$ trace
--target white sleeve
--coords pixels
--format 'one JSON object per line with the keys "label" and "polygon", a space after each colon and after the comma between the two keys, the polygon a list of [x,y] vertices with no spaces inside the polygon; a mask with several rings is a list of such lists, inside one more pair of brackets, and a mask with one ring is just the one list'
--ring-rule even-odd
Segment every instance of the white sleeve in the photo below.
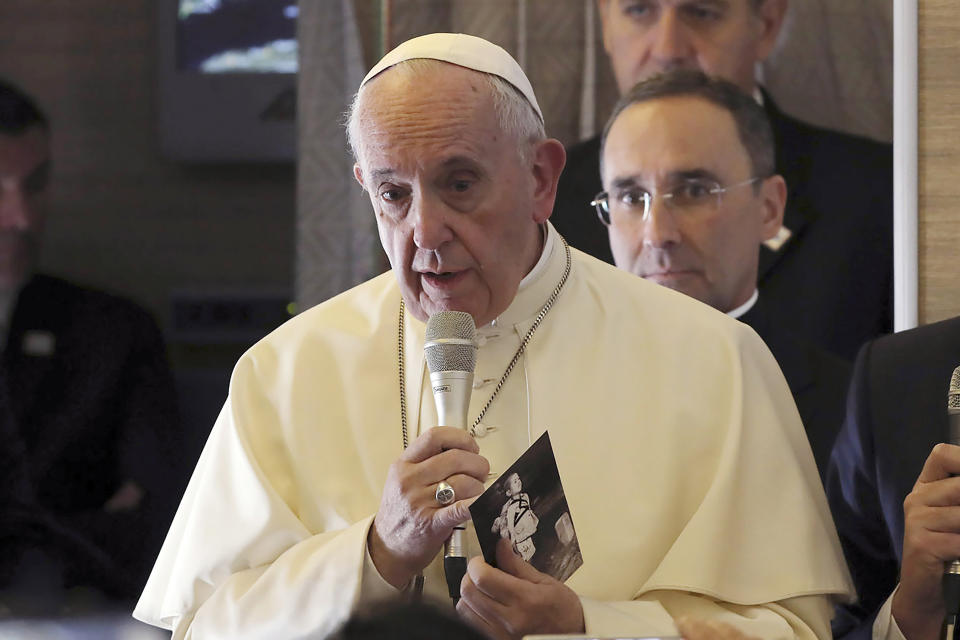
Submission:
{"label": "white sleeve", "polygon": [[197,466],[149,580],[133,615],[139,619],[173,631],[173,638],[244,638],[325,636],[340,626],[360,604],[398,592],[381,579],[367,553],[367,537],[374,515],[355,516],[348,510],[330,512],[327,531],[311,531],[301,520],[289,497],[291,480],[283,474],[269,471],[274,454],[267,446],[251,446],[249,432],[236,426],[233,403],[228,400]]}
{"label": "white sleeve", "polygon": [[906,640],[895,620],[892,613],[892,602],[896,588],[887,599],[876,615],[872,630],[872,636],[873,640]]}

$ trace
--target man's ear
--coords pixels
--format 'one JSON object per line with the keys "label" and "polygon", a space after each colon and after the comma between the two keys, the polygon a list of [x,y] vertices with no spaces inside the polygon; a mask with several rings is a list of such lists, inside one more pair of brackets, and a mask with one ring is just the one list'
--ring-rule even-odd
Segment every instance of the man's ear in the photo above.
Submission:
{"label": "man's ear", "polygon": [[532,168],[535,189],[534,194],[534,209],[533,216],[536,223],[541,224],[547,220],[552,213],[556,196],[558,181],[566,160],[566,153],[562,144],[557,139],[547,139],[537,143],[533,149]]}
{"label": "man's ear", "polygon": [[775,175],[763,180],[759,194],[762,201],[761,242],[766,241],[775,237],[782,226],[787,194],[787,186],[781,175]]}
{"label": "man's ear", "polygon": [[756,10],[761,30],[756,43],[756,62],[763,62],[771,53],[776,43],[784,22],[788,7],[788,0],[763,0]]}
{"label": "man's ear", "polygon": [[363,173],[359,163],[354,163],[353,170],[354,176],[356,180],[365,191],[364,179],[363,178]]}

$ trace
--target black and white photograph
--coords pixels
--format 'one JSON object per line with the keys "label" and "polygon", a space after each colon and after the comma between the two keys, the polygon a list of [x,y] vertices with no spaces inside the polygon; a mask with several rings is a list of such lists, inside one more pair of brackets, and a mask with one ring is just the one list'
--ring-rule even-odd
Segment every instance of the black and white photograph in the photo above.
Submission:
{"label": "black and white photograph", "polygon": [[516,553],[538,570],[564,582],[583,562],[571,515],[566,500],[548,433],[545,433],[469,507],[485,561],[496,567],[495,550],[500,538],[508,539]]}

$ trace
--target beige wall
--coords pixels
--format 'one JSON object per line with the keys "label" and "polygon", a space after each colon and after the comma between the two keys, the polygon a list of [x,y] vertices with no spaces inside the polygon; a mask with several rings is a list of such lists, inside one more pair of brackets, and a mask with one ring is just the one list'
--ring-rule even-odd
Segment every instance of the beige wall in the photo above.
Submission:
{"label": "beige wall", "polygon": [[919,307],[921,324],[960,315],[960,74],[957,61],[960,57],[960,10],[955,0],[921,0],[919,18],[919,244]]}
{"label": "beige wall", "polygon": [[169,292],[177,287],[293,287],[294,166],[222,166],[186,167],[161,157],[157,132],[157,53],[155,9],[152,0],[1,0],[0,5],[0,74],[23,87],[40,102],[54,123],[54,165],[51,213],[42,261],[44,269],[142,301],[165,325]]}

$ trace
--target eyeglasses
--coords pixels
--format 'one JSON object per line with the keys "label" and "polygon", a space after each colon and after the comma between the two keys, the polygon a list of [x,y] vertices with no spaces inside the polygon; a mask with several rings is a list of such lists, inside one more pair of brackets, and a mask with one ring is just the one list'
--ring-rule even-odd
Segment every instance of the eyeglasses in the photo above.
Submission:
{"label": "eyeglasses", "polygon": [[673,212],[689,215],[716,210],[720,206],[722,194],[736,188],[753,184],[763,178],[753,177],[741,182],[726,186],[709,179],[691,179],[685,180],[661,192],[655,190],[652,192],[638,186],[629,186],[618,189],[612,194],[606,190],[597,194],[590,204],[594,206],[601,221],[609,226],[614,216],[624,219],[647,220],[654,198],[659,196],[664,205]]}

